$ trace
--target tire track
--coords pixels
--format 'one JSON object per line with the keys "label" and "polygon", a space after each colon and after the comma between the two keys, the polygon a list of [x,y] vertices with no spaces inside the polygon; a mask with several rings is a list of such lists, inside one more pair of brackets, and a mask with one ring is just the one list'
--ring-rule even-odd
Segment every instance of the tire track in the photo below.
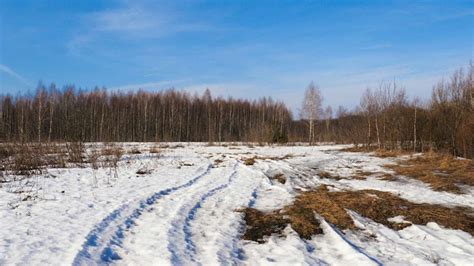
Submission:
{"label": "tire track", "polygon": [[[173,222],[172,226],[168,232],[168,249],[171,254],[171,263],[174,265],[180,265],[193,263],[194,264],[198,264],[195,258],[196,252],[196,246],[192,238],[191,223],[195,218],[197,211],[201,208],[203,203],[209,198],[213,196],[218,192],[228,187],[234,180],[237,174],[237,170],[238,162],[236,162],[232,168],[232,171],[228,178],[227,182],[218,186],[213,188],[201,196],[195,204],[191,206],[187,205],[183,206],[180,211],[181,215]],[[184,241],[184,249],[180,249],[183,245],[179,245]]]}
{"label": "tire track", "polygon": [[120,256],[114,251],[114,247],[121,247],[124,236],[124,231],[129,229],[135,225],[135,222],[149,206],[155,204],[157,200],[178,190],[191,186],[200,179],[210,173],[213,165],[209,162],[204,172],[193,178],[184,184],[159,191],[147,198],[140,201],[137,207],[133,208],[130,204],[125,204],[112,212],[98,224],[94,228],[86,237],[86,241],[83,243],[82,248],[76,255],[73,261],[72,265],[106,264],[112,261],[120,259]]}

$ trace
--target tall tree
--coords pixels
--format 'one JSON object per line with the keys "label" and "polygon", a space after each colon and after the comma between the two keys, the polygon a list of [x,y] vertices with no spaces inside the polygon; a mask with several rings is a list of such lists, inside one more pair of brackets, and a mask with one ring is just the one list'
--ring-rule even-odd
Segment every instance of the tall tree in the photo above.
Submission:
{"label": "tall tree", "polygon": [[315,130],[315,125],[316,121],[320,118],[320,115],[322,111],[322,96],[319,88],[312,81],[306,89],[301,109],[301,118],[307,121],[308,125],[308,141],[311,146],[314,142]]}

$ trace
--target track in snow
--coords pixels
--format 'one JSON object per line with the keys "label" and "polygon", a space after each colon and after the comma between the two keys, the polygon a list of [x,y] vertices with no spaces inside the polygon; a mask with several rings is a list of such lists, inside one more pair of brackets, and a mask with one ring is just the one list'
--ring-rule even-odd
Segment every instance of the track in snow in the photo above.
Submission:
{"label": "track in snow", "polygon": [[[218,186],[213,188],[201,196],[197,202],[188,210],[189,206],[187,204],[181,208],[180,213],[186,213],[184,219],[180,215],[173,223],[172,227],[169,231],[168,249],[171,254],[171,262],[175,265],[181,265],[187,262],[192,262],[197,263],[194,257],[196,253],[196,246],[192,239],[192,234],[190,229],[191,223],[194,219],[197,212],[206,200],[221,190],[225,189],[231,184],[237,173],[236,169],[238,164],[237,162],[233,167],[232,172],[229,176],[227,183]],[[184,239],[184,250],[180,249],[180,238]]]}
{"label": "track in snow", "polygon": [[121,246],[124,236],[124,231],[134,226],[134,221],[140,217],[147,207],[154,204],[157,200],[178,190],[191,186],[197,181],[209,173],[213,165],[209,163],[204,172],[193,178],[184,184],[166,189],[155,193],[151,196],[139,202],[137,207],[133,208],[129,204],[125,204],[111,213],[98,224],[94,228],[86,237],[86,241],[83,243],[82,248],[76,255],[72,264],[75,265],[88,265],[91,263],[104,264],[120,258],[117,253],[113,251],[114,247]]}

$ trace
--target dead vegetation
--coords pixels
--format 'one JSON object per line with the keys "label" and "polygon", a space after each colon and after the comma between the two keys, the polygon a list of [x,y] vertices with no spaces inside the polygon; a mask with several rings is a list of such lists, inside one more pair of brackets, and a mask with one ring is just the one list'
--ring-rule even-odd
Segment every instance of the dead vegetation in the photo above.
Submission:
{"label": "dead vegetation", "polygon": [[144,167],[145,168],[141,168],[136,171],[137,176],[138,175],[142,175],[151,174],[152,171],[151,170]]}
{"label": "dead vegetation", "polygon": [[214,162],[213,167],[217,167],[224,161],[220,159],[219,159],[215,159]]}
{"label": "dead vegetation", "polygon": [[342,177],[339,175],[325,171],[319,171],[318,174],[319,177],[323,179],[329,179],[338,180],[336,181],[343,179],[350,179],[365,180],[368,175],[370,175],[370,173],[368,172],[361,172],[357,171],[356,174],[349,177]]}
{"label": "dead vegetation", "polygon": [[[384,167],[394,170],[395,174],[384,173],[380,174],[361,171],[357,171],[356,177],[364,178],[370,175],[378,175],[381,180],[392,181],[399,180],[395,175],[400,175],[416,179],[428,184],[434,191],[444,191],[458,194],[463,193],[462,185],[474,186],[474,165],[473,160],[456,158],[451,155],[433,152],[429,152],[419,156],[412,156],[408,159],[398,160],[396,164],[388,164]],[[391,150],[375,150],[374,155],[382,158],[413,154],[409,152],[400,150],[389,151]],[[365,147],[354,147],[343,150],[353,152],[372,151]],[[331,175],[323,175],[322,178],[331,178]],[[332,176],[333,180],[336,177]]]}
{"label": "dead vegetation", "polygon": [[83,163],[85,158],[84,154],[85,150],[84,144],[81,142],[69,142],[71,143],[66,143],[66,147],[69,157],[68,155],[68,160],[69,162],[78,164],[78,165]]}
{"label": "dead vegetation", "polygon": [[130,154],[141,154],[142,152],[137,148],[135,147],[130,150]]}
{"label": "dead vegetation", "polygon": [[383,149],[379,149],[375,146],[352,146],[354,147],[344,148],[346,149],[341,149],[341,151],[350,152],[369,152],[374,154],[372,155],[378,157],[382,158],[395,157],[403,155],[408,155],[413,154],[412,152],[404,150],[398,149],[393,150]]}
{"label": "dead vegetation", "polygon": [[400,179],[395,176],[391,174],[387,173],[382,173],[378,175],[378,177],[380,180],[389,181],[396,181]]}
{"label": "dead vegetation", "polygon": [[243,161],[245,162],[242,162],[246,165],[254,165],[255,163],[255,157],[251,158],[244,158]]}
{"label": "dead vegetation", "polygon": [[258,210],[251,208],[247,208],[242,211],[244,214],[244,218],[246,225],[246,230],[241,239],[251,240],[260,243],[265,243],[265,237],[274,234],[280,234],[290,222],[288,218],[285,218],[280,214],[276,212],[264,213]]}
{"label": "dead vegetation", "polygon": [[160,154],[161,152],[161,150],[159,146],[154,146],[150,148],[149,152],[153,154]]}
{"label": "dead vegetation", "polygon": [[282,184],[285,184],[286,182],[286,178],[284,174],[282,173],[276,173],[278,174],[274,174],[274,175],[269,177],[270,180],[275,180]]}
{"label": "dead vegetation", "polygon": [[330,179],[339,180],[342,178],[338,175],[332,174],[326,171],[319,171],[318,174],[319,177],[323,179]]}
{"label": "dead vegetation", "polygon": [[[301,193],[292,204],[281,209],[268,213],[264,213],[250,208],[243,210],[247,227],[243,239],[251,240],[263,243],[265,237],[275,233],[279,234],[289,224],[302,238],[309,239],[312,235],[322,233],[319,222],[314,214],[318,214],[329,223],[341,230],[352,229],[357,229],[347,210],[351,210],[365,217],[395,230],[400,230],[412,224],[424,225],[430,222],[435,222],[447,228],[462,230],[474,236],[474,219],[473,210],[468,208],[450,208],[438,205],[414,203],[398,197],[391,193],[374,190],[344,191],[330,192],[326,186],[320,186],[315,190]],[[399,223],[388,220],[397,216],[402,216],[408,223]]]}
{"label": "dead vegetation", "polygon": [[255,156],[248,158],[242,158],[242,162],[243,161],[245,165],[251,165],[255,164],[256,160],[275,160],[275,161],[288,159],[294,157],[294,155],[292,154],[287,154],[281,157],[275,156]]}
{"label": "dead vegetation", "polygon": [[434,153],[428,153],[423,155],[413,157],[407,160],[400,160],[396,165],[386,165],[385,167],[393,170],[397,174],[417,179],[430,185],[431,188],[436,191],[445,191],[455,193],[462,193],[462,190],[460,186],[465,185],[474,186],[474,164],[472,160],[464,159],[457,159],[449,155],[446,155]]}
{"label": "dead vegetation", "polygon": [[44,151],[40,145],[34,144],[30,145],[26,144],[13,144],[5,148],[8,149],[8,157],[4,161],[4,170],[9,172],[10,174],[24,176],[30,176],[35,174],[39,174],[43,173],[47,165],[44,159]]}

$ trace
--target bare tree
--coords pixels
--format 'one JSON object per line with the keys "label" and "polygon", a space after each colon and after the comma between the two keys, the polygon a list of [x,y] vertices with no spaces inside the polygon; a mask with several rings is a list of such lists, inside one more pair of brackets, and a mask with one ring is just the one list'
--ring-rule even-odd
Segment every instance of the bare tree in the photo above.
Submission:
{"label": "bare tree", "polygon": [[372,91],[368,87],[362,96],[360,104],[361,110],[362,108],[363,115],[367,118],[368,126],[367,143],[366,141],[367,146],[371,146],[371,117],[373,109],[373,100]]}
{"label": "bare tree", "polygon": [[420,99],[418,97],[414,97],[416,98],[413,100],[414,115],[413,132],[413,151],[416,152],[417,148],[417,113],[418,107],[420,103]]}
{"label": "bare tree", "polygon": [[326,129],[326,140],[327,142],[330,138],[330,122],[332,118],[333,113],[332,108],[332,107],[328,105],[325,109],[324,114]]}
{"label": "bare tree", "polygon": [[320,117],[322,110],[322,96],[319,88],[312,81],[306,89],[304,97],[302,104],[301,113],[301,118],[307,121],[309,129],[308,141],[311,146],[314,142],[315,128],[315,123]]}

